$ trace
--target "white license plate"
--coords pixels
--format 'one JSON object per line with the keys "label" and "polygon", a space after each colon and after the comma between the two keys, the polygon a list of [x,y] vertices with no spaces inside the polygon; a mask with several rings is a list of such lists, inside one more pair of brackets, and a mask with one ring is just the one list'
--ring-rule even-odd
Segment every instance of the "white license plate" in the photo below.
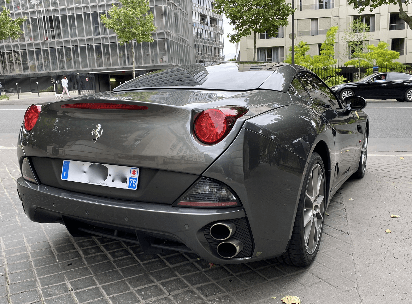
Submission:
{"label": "white license plate", "polygon": [[63,160],[61,179],[68,181],[97,185],[118,188],[136,190],[138,185],[139,172],[139,168],[104,164],[67,160]]}

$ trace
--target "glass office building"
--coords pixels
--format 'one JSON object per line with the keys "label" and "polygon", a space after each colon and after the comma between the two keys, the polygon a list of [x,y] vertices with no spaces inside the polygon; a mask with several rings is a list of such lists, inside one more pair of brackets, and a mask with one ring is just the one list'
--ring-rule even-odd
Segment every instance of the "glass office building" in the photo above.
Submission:
{"label": "glass office building", "polygon": [[[100,20],[100,15],[104,14],[117,2],[110,0],[10,0],[0,0],[0,7],[6,6],[11,12],[11,18],[26,17],[22,29],[24,33],[16,40],[9,39],[0,41],[0,81],[8,87],[15,88],[15,82],[19,82],[22,91],[35,91],[34,83],[39,82],[41,88],[49,86],[51,78],[60,79],[64,74],[75,87],[78,82],[90,81],[98,92],[110,89],[109,80],[115,81],[112,85],[117,85],[119,81],[130,79],[132,74],[132,48],[134,48],[137,74],[181,64],[189,64],[202,61],[194,50],[200,49],[195,43],[193,34],[196,22],[192,19],[194,15],[192,12],[193,0],[150,0],[150,9],[154,16],[156,31],[153,35],[154,42],[148,43],[119,45],[115,32],[104,27]],[[214,42],[219,49],[210,52],[211,48],[207,48],[202,62],[220,61],[222,57],[223,43],[214,41],[210,37],[205,44],[209,47]],[[207,18],[214,24],[220,23],[220,36],[223,32],[219,15]],[[210,0],[198,0],[208,6],[207,16],[212,15]],[[209,32],[218,32],[211,24]],[[216,59],[211,58],[210,54],[216,54]]]}

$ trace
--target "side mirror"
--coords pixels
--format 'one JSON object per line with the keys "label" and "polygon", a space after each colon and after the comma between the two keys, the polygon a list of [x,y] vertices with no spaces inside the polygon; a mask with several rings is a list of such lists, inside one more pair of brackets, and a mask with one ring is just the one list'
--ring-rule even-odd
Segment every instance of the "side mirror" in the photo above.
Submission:
{"label": "side mirror", "polygon": [[363,97],[359,96],[351,96],[346,98],[345,99],[345,103],[349,106],[351,110],[361,110],[365,108],[367,104],[366,100]]}

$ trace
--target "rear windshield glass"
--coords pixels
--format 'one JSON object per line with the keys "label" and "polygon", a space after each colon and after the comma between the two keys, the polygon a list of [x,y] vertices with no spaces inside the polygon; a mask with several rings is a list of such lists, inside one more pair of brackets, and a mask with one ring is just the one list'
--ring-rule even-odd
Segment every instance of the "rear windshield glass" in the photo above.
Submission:
{"label": "rear windshield glass", "polygon": [[264,89],[278,90],[283,91],[285,84],[281,74],[277,73],[274,82],[271,76],[277,68],[267,69],[262,69],[257,64],[256,68],[250,65],[246,67],[233,63],[229,63],[206,67],[198,65],[183,66],[146,74],[135,79],[125,83],[113,90],[118,91],[148,88],[189,88],[213,90],[220,90],[243,91],[257,89],[268,79],[271,78],[270,85],[264,86]]}

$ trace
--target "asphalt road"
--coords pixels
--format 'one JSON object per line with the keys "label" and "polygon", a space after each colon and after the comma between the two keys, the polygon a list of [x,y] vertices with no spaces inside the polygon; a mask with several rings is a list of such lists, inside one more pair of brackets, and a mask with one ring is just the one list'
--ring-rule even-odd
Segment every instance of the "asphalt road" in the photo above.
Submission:
{"label": "asphalt road", "polygon": [[[370,131],[369,152],[412,152],[412,103],[400,102],[393,100],[378,101],[376,100],[368,100],[368,104],[364,111],[369,115],[370,123]],[[37,94],[33,94],[33,97],[20,100],[0,101],[0,134],[17,134],[22,122],[25,110],[32,103],[42,103],[53,100],[49,98],[37,98]]]}
{"label": "asphalt road", "polygon": [[[141,252],[139,246],[102,238],[72,238],[63,225],[55,224],[42,224],[31,222],[23,212],[16,190],[15,180],[20,176],[15,151],[17,135],[26,108],[32,103],[40,103],[54,100],[54,96],[37,99],[37,95],[18,100],[0,101],[0,304],[44,303],[49,304],[59,303],[66,304],[92,303],[199,304],[225,303],[232,304],[282,304],[281,298],[289,295],[299,297],[302,304],[362,304],[411,303],[412,269],[411,251],[412,240],[410,236],[412,211],[410,207],[412,188],[412,103],[399,103],[395,101],[369,101],[366,110],[370,119],[370,139],[367,173],[362,180],[349,179],[336,194],[329,204],[319,253],[313,264],[305,269],[287,266],[272,259],[237,265],[212,265],[192,254],[172,252],[160,255],[148,255]],[[392,214],[400,217],[391,218]]]}

